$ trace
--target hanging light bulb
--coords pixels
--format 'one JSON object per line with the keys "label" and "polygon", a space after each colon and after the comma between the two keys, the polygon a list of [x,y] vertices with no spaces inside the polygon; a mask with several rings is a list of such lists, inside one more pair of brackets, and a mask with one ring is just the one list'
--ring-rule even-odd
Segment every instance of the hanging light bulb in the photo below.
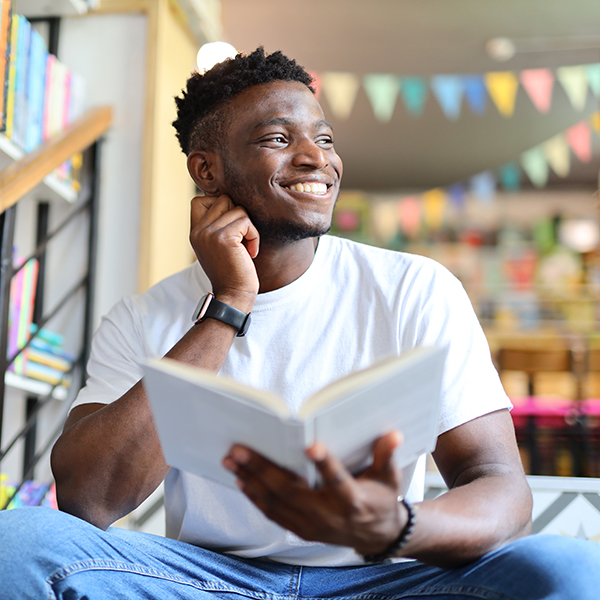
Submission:
{"label": "hanging light bulb", "polygon": [[200,73],[203,73],[210,69],[216,64],[228,58],[234,58],[237,53],[236,49],[229,43],[219,41],[205,44],[199,50],[197,57],[197,66]]}

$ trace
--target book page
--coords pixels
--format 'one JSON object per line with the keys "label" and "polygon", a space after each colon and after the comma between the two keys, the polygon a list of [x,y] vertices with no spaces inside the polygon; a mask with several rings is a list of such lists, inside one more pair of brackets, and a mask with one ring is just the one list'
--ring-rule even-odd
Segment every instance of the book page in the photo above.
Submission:
{"label": "book page", "polygon": [[372,446],[375,440],[389,431],[398,430],[403,433],[404,443],[396,450],[394,460],[399,469],[412,463],[421,455],[434,449],[437,438],[440,403],[441,382],[446,349],[429,348],[416,354],[411,354],[409,360],[397,362],[395,369],[385,375],[362,386],[354,393],[339,401],[323,407],[313,416],[314,440],[321,442],[355,474],[370,464]]}
{"label": "book page", "polygon": [[277,395],[265,390],[259,390],[225,376],[219,376],[212,372],[167,358],[161,359],[149,359],[147,364],[158,370],[182,378],[191,383],[225,393],[244,403],[248,403],[252,406],[272,411],[280,417],[285,418],[290,416],[289,410],[284,401]]}
{"label": "book page", "polygon": [[346,376],[329,384],[314,394],[305,401],[298,412],[298,418],[305,418],[327,405],[339,401],[344,401],[346,396],[362,387],[371,385],[374,380],[384,378],[401,369],[407,369],[412,364],[419,361],[426,354],[431,353],[433,349],[428,347],[418,347],[402,354],[384,359],[366,368],[353,372]]}
{"label": "book page", "polygon": [[[212,479],[235,489],[235,476],[222,466],[222,459],[226,456],[233,444],[243,444],[305,477],[310,477],[310,467],[304,453],[304,432],[302,424],[287,420],[260,404],[237,397],[227,391],[199,383],[194,368],[174,368],[163,361],[153,361],[144,367],[144,383],[167,464],[182,470]],[[213,378],[203,378],[214,384]]]}

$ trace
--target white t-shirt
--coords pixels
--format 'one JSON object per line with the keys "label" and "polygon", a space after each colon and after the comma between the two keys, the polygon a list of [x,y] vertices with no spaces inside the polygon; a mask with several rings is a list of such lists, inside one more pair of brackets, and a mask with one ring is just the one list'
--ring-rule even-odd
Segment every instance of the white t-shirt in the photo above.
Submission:
{"label": "white t-shirt", "polygon": [[[312,265],[301,277],[286,287],[258,296],[254,305],[250,330],[245,337],[236,339],[220,372],[258,388],[271,390],[286,399],[292,409],[297,410],[304,399],[329,382],[383,358],[418,346],[447,345],[449,349],[442,386],[442,406],[439,427],[440,434],[479,416],[511,406],[492,363],[488,344],[461,283],[447,270],[428,258],[380,249],[325,235],[319,242]],[[239,492],[198,476],[172,469],[165,480],[165,501],[168,536],[196,545],[249,558],[264,558],[300,565],[338,566],[361,563],[361,559],[350,548],[307,542],[271,522]],[[94,338],[88,369],[89,379],[74,405],[92,402],[108,403],[117,399],[142,377],[139,363],[148,357],[163,357],[192,326],[191,315],[200,297],[212,289],[207,277],[197,263],[159,283],[145,293],[122,300],[104,318]],[[423,499],[424,457],[404,472],[403,491],[411,501]]]}

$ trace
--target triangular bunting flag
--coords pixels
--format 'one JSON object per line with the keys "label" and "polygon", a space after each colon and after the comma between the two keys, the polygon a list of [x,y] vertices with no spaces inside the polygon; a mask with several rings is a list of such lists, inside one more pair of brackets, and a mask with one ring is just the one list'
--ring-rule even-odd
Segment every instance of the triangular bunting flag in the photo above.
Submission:
{"label": "triangular bunting flag", "polygon": [[600,135],[600,111],[597,111],[591,115],[590,118],[590,122],[595,131]]}
{"label": "triangular bunting flag", "polygon": [[348,119],[352,111],[360,84],[360,80],[355,74],[346,72],[327,72],[322,74],[322,85],[323,93],[334,117],[341,120]]}
{"label": "triangular bunting flag", "polygon": [[488,170],[489,171],[484,171],[471,177],[470,181],[471,189],[475,196],[483,203],[490,203],[495,198],[496,188],[496,181],[492,172]]}
{"label": "triangular bunting flag", "polygon": [[407,237],[412,238],[416,237],[420,230],[421,224],[421,204],[419,201],[417,196],[411,196],[400,199],[398,207],[398,214],[400,227],[402,231]]}
{"label": "triangular bunting flag", "polygon": [[422,194],[422,197],[424,205],[424,217],[425,223],[429,229],[434,230],[440,229],[442,225],[447,198],[446,192],[441,188],[436,188]]}
{"label": "triangular bunting flag", "polygon": [[561,133],[551,138],[543,143],[543,149],[549,164],[555,173],[562,178],[567,177],[570,171],[570,156],[569,147],[565,138],[564,134]]}
{"label": "triangular bunting flag", "polygon": [[419,77],[406,77],[401,79],[401,91],[404,102],[408,112],[414,116],[421,116],[427,99],[428,92],[428,88],[424,80]]}
{"label": "triangular bunting flag", "polygon": [[576,110],[580,111],[584,109],[587,97],[588,83],[588,78],[585,66],[581,65],[580,66],[560,67],[556,69],[557,78],[562,85],[572,105]]}
{"label": "triangular bunting flag", "polygon": [[521,83],[534,105],[540,112],[545,113],[549,112],[551,104],[553,87],[555,79],[553,72],[549,69],[530,69],[521,71],[520,76]]}
{"label": "triangular bunting flag", "polygon": [[493,72],[485,73],[484,78],[487,88],[491,97],[501,114],[507,118],[511,117],[514,111],[515,101],[519,83],[518,80],[513,72],[508,71],[506,72]]}
{"label": "triangular bunting flag", "polygon": [[519,191],[521,187],[521,170],[517,164],[513,162],[510,162],[503,165],[499,168],[499,173],[501,182],[505,190],[510,192]]}
{"label": "triangular bunting flag", "polygon": [[487,90],[482,75],[467,75],[462,78],[465,96],[470,107],[474,114],[481,115],[485,112],[487,103]]}
{"label": "triangular bunting flag", "polygon": [[455,75],[436,75],[431,78],[431,86],[436,97],[446,117],[452,120],[456,120],[460,117],[461,104],[463,93],[463,84],[461,78]]}
{"label": "triangular bunting flag", "polygon": [[363,85],[372,107],[376,119],[381,122],[389,122],[392,118],[398,94],[400,90],[401,81],[398,76],[390,74],[369,74],[364,76],[363,81]]}
{"label": "triangular bunting flag", "polygon": [[312,87],[315,89],[315,96],[317,100],[319,100],[322,88],[322,79],[320,73],[313,71],[308,71],[308,74],[312,77],[313,81]]}
{"label": "triangular bunting flag", "polygon": [[597,97],[600,97],[600,63],[586,65],[586,71],[588,78],[588,84],[590,88]]}
{"label": "triangular bunting flag", "polygon": [[461,183],[457,183],[452,185],[448,187],[448,193],[453,206],[460,210],[463,208],[466,200],[466,191],[465,186]]}
{"label": "triangular bunting flag", "polygon": [[521,164],[525,172],[531,181],[535,186],[540,188],[545,186],[547,182],[549,174],[549,167],[543,150],[541,146],[536,146],[524,152],[521,154]]}
{"label": "triangular bunting flag", "polygon": [[565,131],[565,135],[570,147],[579,160],[585,163],[590,162],[592,157],[591,138],[591,131],[589,123],[585,120],[583,120]]}

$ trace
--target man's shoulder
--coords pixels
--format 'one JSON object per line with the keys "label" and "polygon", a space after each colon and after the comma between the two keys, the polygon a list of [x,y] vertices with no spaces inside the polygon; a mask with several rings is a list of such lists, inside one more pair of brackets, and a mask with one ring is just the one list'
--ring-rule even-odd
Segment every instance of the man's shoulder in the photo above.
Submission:
{"label": "man's shoulder", "polygon": [[[153,285],[144,292],[124,298],[115,308],[123,307],[130,311],[145,314],[154,314],[165,311],[172,315],[179,310],[186,311],[190,305],[197,303],[199,299],[206,291],[206,277],[198,264],[194,264],[166,277]],[[191,314],[193,307],[187,312]]]}

